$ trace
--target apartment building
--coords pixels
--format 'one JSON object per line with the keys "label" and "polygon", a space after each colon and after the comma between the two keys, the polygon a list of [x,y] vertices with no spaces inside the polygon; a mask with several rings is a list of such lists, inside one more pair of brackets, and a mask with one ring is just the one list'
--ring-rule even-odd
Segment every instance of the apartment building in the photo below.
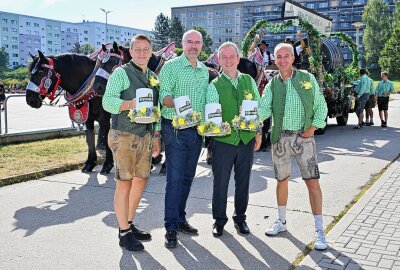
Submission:
{"label": "apartment building", "polygon": [[106,35],[106,27],[105,23],[84,21],[83,22],[75,23],[48,19],[0,11],[0,47],[4,47],[9,55],[9,66],[14,67],[20,65],[25,65],[30,57],[29,53],[36,55],[38,49],[47,54],[58,54],[67,52],[73,48],[75,43],[84,44],[89,44],[95,48],[99,48],[103,43],[115,41],[124,46],[135,34],[144,34],[152,36],[150,31],[111,24],[107,24],[107,38]]}
{"label": "apartment building", "polygon": [[[185,28],[190,29],[196,26],[203,27],[213,39],[213,50],[217,49],[224,41],[231,41],[240,46],[246,34],[255,24],[258,20],[262,19],[273,20],[281,18],[283,0],[258,0],[256,1],[243,1],[230,3],[175,7],[171,8],[171,17],[176,17],[180,18]],[[367,0],[304,0],[296,0],[296,2],[307,8],[322,14],[332,19],[332,31],[339,31],[344,32],[351,36],[355,39],[356,29],[353,23],[361,21],[364,8],[367,2]],[[294,26],[281,33],[275,34],[267,32],[264,38],[272,48],[287,37],[297,39],[296,35],[297,27]],[[351,62],[351,54],[348,48],[342,48],[346,62]],[[395,7],[394,0],[385,0],[389,5],[390,12],[393,13]],[[359,34],[361,38],[363,32],[363,28],[361,28]],[[362,44],[360,48],[362,51]]]}

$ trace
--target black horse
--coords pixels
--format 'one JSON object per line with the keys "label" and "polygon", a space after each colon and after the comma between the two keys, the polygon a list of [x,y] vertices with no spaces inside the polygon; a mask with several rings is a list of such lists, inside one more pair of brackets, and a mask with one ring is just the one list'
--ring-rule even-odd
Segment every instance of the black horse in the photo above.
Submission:
{"label": "black horse", "polygon": [[[256,79],[257,75],[257,69],[255,63],[246,58],[242,58],[241,56],[238,66],[238,70],[242,73],[248,74],[249,75],[254,79]],[[215,64],[210,63],[206,62],[203,62],[207,67],[215,69],[219,69],[217,65]]]}
{"label": "black horse", "polygon": [[[43,101],[47,96],[51,101],[54,99],[59,87],[66,91],[72,98],[79,96],[82,87],[94,71],[96,65],[96,61],[86,56],[77,54],[64,54],[46,57],[41,51],[38,51],[39,55],[38,57],[31,56],[33,60],[29,68],[30,76],[30,82],[27,88],[26,95],[26,100],[27,104],[34,108],[41,108]],[[89,111],[86,123],[86,140],[88,147],[88,157],[82,169],[82,172],[91,172],[96,165],[97,157],[95,146],[94,121],[98,122],[104,134],[108,134],[110,127],[110,113],[103,110],[101,97],[93,95],[88,98]],[[101,172],[103,174],[108,174],[113,167],[113,161],[111,151],[106,143],[106,157]],[[82,105],[77,103],[76,108],[86,105],[84,101]],[[78,103],[82,100],[78,99]]]}

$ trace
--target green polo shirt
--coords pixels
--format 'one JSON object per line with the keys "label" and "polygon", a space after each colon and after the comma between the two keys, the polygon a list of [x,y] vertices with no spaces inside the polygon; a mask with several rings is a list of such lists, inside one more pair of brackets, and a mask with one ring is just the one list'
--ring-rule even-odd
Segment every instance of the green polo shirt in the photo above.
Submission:
{"label": "green polo shirt", "polygon": [[385,95],[384,92],[389,92],[394,93],[394,84],[390,80],[384,81],[383,80],[379,82],[376,89],[376,94],[380,97],[386,97],[390,95]]}
{"label": "green polo shirt", "polygon": [[[208,69],[204,64],[197,60],[197,65],[194,69],[187,58],[184,54],[181,56],[173,59],[167,62],[162,68],[160,74],[160,102],[162,103],[165,97],[170,96],[174,99],[181,96],[189,96],[193,110],[197,112],[201,112],[204,117],[204,110],[206,99],[206,93],[209,81],[209,76]],[[164,106],[163,107],[160,114],[165,118],[171,120],[176,116],[175,109]]]}
{"label": "green polo shirt", "polygon": [[371,85],[370,78],[365,74],[364,74],[359,81],[356,88],[357,93],[359,97],[366,93],[370,94],[370,83]]}

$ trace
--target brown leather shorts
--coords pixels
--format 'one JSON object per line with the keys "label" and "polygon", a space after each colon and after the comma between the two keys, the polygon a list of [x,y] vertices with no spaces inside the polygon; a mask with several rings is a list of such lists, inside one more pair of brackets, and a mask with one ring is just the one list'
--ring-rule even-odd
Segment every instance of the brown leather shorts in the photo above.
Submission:
{"label": "brown leather shorts", "polygon": [[149,133],[143,137],[127,132],[111,129],[108,136],[108,143],[113,155],[115,170],[115,180],[131,180],[135,177],[146,179],[150,177],[152,148],[151,137]]}

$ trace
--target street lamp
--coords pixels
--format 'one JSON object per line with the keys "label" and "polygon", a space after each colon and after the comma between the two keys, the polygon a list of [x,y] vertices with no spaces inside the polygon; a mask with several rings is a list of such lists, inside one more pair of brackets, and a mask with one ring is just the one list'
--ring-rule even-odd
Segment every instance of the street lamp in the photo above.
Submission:
{"label": "street lamp", "polygon": [[360,28],[364,26],[365,24],[361,22],[356,22],[352,24],[352,25],[356,27],[356,42],[358,48],[359,46],[359,32]]}
{"label": "street lamp", "polygon": [[107,17],[109,12],[110,14],[111,10],[108,10],[108,11],[103,8],[100,8],[100,10],[104,12],[106,16],[106,22],[105,26],[106,30],[106,42],[108,42],[108,35],[107,22]]}

